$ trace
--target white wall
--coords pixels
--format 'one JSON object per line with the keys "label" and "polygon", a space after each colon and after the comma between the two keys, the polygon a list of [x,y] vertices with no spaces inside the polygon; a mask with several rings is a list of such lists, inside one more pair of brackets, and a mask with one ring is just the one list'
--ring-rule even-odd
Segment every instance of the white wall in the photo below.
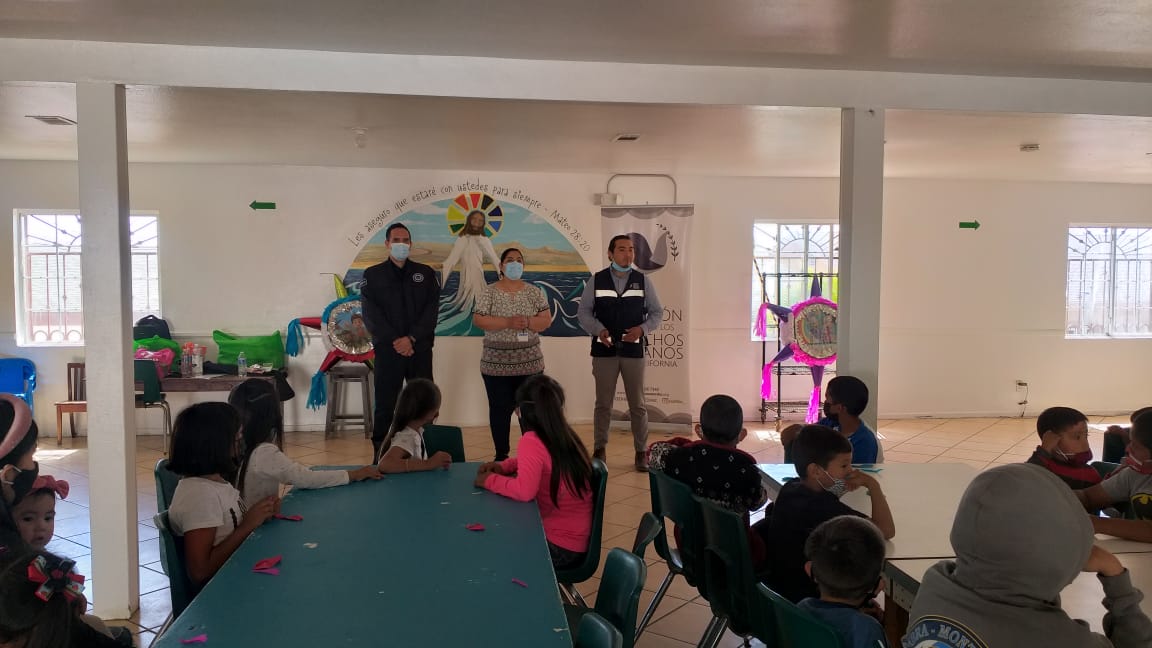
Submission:
{"label": "white wall", "polygon": [[[1138,368],[1152,359],[1152,341],[1068,341],[1063,339],[1064,239],[1068,222],[1152,222],[1152,187],[1130,186],[891,180],[886,189],[883,273],[880,408],[881,415],[942,415],[1019,414],[1011,381],[1021,377],[1031,382],[1033,410],[1059,402],[1094,411],[1124,411],[1146,403]],[[202,165],[132,165],[132,207],[160,212],[162,304],[177,338],[206,339],[215,327],[243,334],[282,329],[294,316],[317,315],[333,297],[329,272],[344,272],[358,249],[347,240],[382,209],[423,186],[478,178],[525,189],[576,223],[590,241],[599,241],[599,216],[590,196],[602,190],[608,175],[458,172],[336,168]],[[749,340],[747,287],[751,285],[751,224],[756,220],[835,220],[837,212],[837,180],[679,177],[679,202],[695,204],[690,357],[694,406],[713,393],[735,394],[752,419],[758,406],[760,349]],[[0,162],[0,214],[19,208],[75,209],[77,186],[74,163]],[[486,423],[486,401],[478,374],[479,339],[440,338],[436,347],[436,374],[446,393],[443,420],[469,425]],[[64,397],[64,363],[82,357],[83,349],[18,348],[15,344],[11,265],[0,263],[0,354],[30,357],[39,367],[37,418],[44,433],[54,432],[53,401]],[[590,421],[592,387],[585,339],[545,339],[548,368],[568,389],[573,420]],[[323,415],[303,409],[309,378],[324,354],[319,339],[313,339],[305,356],[288,362],[298,398],[289,404],[290,425],[316,427]],[[668,203],[667,188],[657,182],[624,179],[612,185],[629,202]],[[277,201],[276,212],[253,212],[246,207],[253,200]],[[605,258],[597,246],[585,257],[592,268],[601,267]],[[983,224],[979,231],[958,230],[956,222],[976,218]],[[11,249],[11,228],[0,226],[0,248]],[[155,429],[156,417],[140,413],[140,426]],[[177,409],[189,397],[173,395]]]}

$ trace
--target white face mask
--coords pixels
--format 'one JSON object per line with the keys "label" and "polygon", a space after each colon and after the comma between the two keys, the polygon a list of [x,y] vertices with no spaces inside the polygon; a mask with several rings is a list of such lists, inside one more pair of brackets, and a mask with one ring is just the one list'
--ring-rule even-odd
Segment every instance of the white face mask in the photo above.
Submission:
{"label": "white face mask", "polygon": [[848,490],[846,481],[842,478],[833,477],[825,470],[822,467],[820,470],[830,479],[832,480],[832,485],[828,486],[820,485],[826,491],[831,493],[838,498],[841,498]]}

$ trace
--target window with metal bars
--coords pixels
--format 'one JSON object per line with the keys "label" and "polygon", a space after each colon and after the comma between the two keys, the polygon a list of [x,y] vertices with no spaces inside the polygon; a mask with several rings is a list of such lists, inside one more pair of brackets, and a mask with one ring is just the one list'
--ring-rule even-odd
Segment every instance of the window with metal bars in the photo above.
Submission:
{"label": "window with metal bars", "polygon": [[[834,302],[838,299],[839,225],[830,223],[814,224],[755,223],[753,227],[754,262],[751,295],[750,328],[752,341],[762,341],[755,329],[759,308],[765,297],[773,303],[789,307],[810,297],[811,279],[800,275],[806,273],[819,273],[830,275],[822,285],[823,295]],[[765,339],[774,340],[779,337],[775,319],[768,317]]]}
{"label": "window with metal bars", "polygon": [[1152,334],[1152,228],[1113,226],[1073,226],[1068,229],[1066,301],[1066,337],[1145,337]]}
{"label": "window with metal bars", "polygon": [[[84,344],[82,299],[81,250],[82,238],[79,214],[20,209],[16,214],[15,252],[18,260],[15,281],[17,328],[17,343],[22,346],[52,346],[79,345]],[[134,321],[148,314],[160,315],[160,304],[157,219],[156,215],[134,214],[130,217],[132,315]]]}

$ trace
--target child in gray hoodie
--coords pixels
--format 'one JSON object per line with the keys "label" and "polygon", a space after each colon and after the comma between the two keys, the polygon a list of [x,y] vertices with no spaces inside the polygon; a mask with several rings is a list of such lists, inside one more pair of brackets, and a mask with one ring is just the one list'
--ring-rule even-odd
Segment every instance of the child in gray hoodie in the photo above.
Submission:
{"label": "child in gray hoodie", "polygon": [[[1094,545],[1093,527],[1076,497],[1058,477],[1036,465],[1018,464],[993,468],[975,477],[960,502],[950,537],[957,559],[939,562],[926,572],[911,610],[909,630],[902,643],[904,648],[988,648],[1042,646],[1046,648],[1146,648],[1152,645],[1152,622],[1138,607],[1144,595],[1132,586],[1129,573],[1112,554]],[[1059,594],[1083,571],[1097,573],[1103,589],[1106,612],[1103,622],[1105,636],[1093,633],[1085,622],[1071,619],[1061,608]]]}

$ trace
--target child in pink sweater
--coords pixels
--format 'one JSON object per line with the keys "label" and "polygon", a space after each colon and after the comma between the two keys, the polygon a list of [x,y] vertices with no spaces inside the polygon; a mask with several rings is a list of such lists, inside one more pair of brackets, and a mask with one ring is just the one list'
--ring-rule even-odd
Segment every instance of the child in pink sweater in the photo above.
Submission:
{"label": "child in pink sweater", "polygon": [[540,373],[526,380],[517,391],[516,399],[521,428],[526,431],[520,440],[516,457],[499,462],[486,463],[479,468],[475,485],[512,499],[525,502],[535,499],[538,505],[554,568],[567,569],[582,562],[588,550],[592,520],[593,496],[591,484],[592,466],[588,451],[564,417],[564,391],[555,380]]}

